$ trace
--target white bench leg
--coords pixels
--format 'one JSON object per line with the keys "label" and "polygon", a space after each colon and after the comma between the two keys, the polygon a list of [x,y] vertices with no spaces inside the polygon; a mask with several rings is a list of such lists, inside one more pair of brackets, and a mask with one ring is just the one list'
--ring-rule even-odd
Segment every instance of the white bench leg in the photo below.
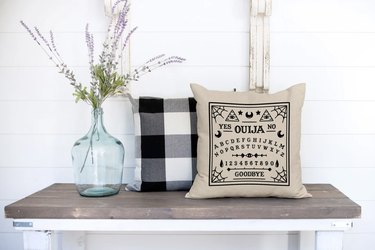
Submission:
{"label": "white bench leg", "polygon": [[63,249],[76,250],[85,250],[85,241],[86,243],[85,236],[86,236],[84,231],[64,231],[62,237],[62,243],[61,241],[62,249],[65,250]]}
{"label": "white bench leg", "polygon": [[299,234],[299,242],[298,249],[301,250],[314,250],[315,248],[315,231],[300,231]]}
{"label": "white bench leg", "polygon": [[52,242],[52,235],[51,231],[24,231],[23,233],[24,249],[27,250],[37,250],[35,249],[42,250],[51,250],[55,249]]}
{"label": "white bench leg", "polygon": [[315,249],[318,250],[342,250],[343,248],[343,238],[344,232],[342,231],[317,231],[315,237],[316,241],[316,245]]}
{"label": "white bench leg", "polygon": [[23,231],[24,250],[62,250],[66,249],[73,250],[85,250],[85,232],[81,231],[66,231],[58,233],[51,231]]}

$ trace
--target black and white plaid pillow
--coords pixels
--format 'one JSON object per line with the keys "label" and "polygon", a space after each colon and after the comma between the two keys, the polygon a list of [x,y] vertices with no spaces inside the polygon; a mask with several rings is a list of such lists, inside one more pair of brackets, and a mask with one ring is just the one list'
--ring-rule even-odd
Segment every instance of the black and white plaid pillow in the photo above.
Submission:
{"label": "black and white plaid pillow", "polygon": [[141,98],[131,100],[133,107],[135,129],[136,145],[136,159],[137,165],[135,169],[135,175],[134,182],[127,185],[127,190],[138,191],[166,191],[189,190],[196,174],[196,148],[197,144],[196,109],[196,102],[194,98],[167,99],[151,97],[139,97]]}

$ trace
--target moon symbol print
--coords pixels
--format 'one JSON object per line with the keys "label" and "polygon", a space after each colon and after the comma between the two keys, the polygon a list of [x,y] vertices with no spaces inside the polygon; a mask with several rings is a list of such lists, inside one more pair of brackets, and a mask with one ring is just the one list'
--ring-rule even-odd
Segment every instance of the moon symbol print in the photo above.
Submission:
{"label": "moon symbol print", "polygon": [[284,135],[280,129],[277,133],[277,135],[279,138],[283,138],[284,136]]}
{"label": "moon symbol print", "polygon": [[246,115],[245,113],[246,118],[250,119],[253,118],[254,115],[252,111],[251,113],[246,112]]}
{"label": "moon symbol print", "polygon": [[219,129],[215,135],[215,137],[220,138],[222,135],[222,133]]}
{"label": "moon symbol print", "polygon": [[216,186],[239,185],[258,185],[281,186],[289,186],[290,182],[289,147],[290,149],[289,135],[290,123],[289,118],[290,102],[251,104],[210,102],[208,106],[209,112],[209,186]]}

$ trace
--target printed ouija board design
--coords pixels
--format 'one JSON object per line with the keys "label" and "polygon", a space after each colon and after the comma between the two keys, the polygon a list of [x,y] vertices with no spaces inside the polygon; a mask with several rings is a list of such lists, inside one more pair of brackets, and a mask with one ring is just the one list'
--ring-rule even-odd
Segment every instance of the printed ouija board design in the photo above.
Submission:
{"label": "printed ouija board design", "polygon": [[288,102],[253,104],[242,104],[209,102],[209,132],[210,138],[209,149],[209,185],[214,186],[237,185],[257,185],[290,186],[290,169],[289,154],[290,140],[289,136],[290,122],[290,103]]}

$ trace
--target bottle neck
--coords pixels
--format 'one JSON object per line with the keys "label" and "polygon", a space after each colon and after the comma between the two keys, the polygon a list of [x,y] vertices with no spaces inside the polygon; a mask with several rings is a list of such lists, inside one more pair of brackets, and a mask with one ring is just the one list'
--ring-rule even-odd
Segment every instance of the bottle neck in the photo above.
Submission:
{"label": "bottle neck", "polygon": [[106,132],[106,130],[103,124],[103,109],[100,107],[92,110],[91,119],[91,126],[90,131],[91,133],[95,133]]}

